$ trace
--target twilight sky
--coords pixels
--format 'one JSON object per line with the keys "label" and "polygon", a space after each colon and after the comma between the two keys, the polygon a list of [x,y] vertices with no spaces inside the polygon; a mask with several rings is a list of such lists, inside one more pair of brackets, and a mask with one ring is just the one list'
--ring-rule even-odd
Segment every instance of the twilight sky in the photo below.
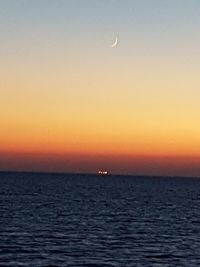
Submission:
{"label": "twilight sky", "polygon": [[[10,169],[72,171],[84,171],[92,172],[105,167],[114,172],[177,175],[200,175],[200,95],[200,1],[196,0],[85,0],[0,0],[0,126],[0,170]],[[111,48],[116,35],[119,39],[119,46]]]}

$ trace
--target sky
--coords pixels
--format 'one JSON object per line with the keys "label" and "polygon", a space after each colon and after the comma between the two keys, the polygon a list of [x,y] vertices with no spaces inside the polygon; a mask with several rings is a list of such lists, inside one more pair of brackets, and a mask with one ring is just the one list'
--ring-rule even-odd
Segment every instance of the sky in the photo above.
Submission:
{"label": "sky", "polygon": [[[23,170],[93,172],[106,168],[114,173],[120,173],[200,176],[200,104],[200,81],[199,77],[200,65],[200,1],[196,0],[150,0],[4,0],[0,0],[0,126],[0,170]],[[111,47],[117,37],[119,41],[116,47]]]}

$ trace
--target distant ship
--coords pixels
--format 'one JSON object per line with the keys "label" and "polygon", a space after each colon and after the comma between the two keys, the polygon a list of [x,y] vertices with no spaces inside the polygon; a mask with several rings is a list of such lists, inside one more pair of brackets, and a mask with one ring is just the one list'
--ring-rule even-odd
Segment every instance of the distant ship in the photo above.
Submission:
{"label": "distant ship", "polygon": [[100,175],[108,175],[108,171],[104,170],[99,170],[98,173]]}

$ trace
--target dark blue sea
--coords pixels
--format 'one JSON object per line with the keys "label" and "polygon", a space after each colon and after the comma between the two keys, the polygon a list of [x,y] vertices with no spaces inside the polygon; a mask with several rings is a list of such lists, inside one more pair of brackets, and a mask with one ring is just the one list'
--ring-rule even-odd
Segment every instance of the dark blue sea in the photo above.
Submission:
{"label": "dark blue sea", "polygon": [[0,266],[31,266],[35,267],[60,266],[79,267],[77,266],[94,267],[159,266],[200,266],[200,178],[184,178],[117,176],[101,176],[81,174],[53,174],[31,173],[0,173]]}

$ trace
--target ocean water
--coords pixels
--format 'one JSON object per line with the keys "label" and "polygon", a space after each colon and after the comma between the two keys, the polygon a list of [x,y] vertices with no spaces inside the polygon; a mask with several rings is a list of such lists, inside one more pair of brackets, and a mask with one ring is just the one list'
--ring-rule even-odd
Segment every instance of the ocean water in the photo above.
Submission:
{"label": "ocean water", "polygon": [[0,266],[74,266],[105,267],[148,266],[200,266],[200,179],[196,178],[135,177],[129,176],[107,176],[60,174],[0,173]]}

